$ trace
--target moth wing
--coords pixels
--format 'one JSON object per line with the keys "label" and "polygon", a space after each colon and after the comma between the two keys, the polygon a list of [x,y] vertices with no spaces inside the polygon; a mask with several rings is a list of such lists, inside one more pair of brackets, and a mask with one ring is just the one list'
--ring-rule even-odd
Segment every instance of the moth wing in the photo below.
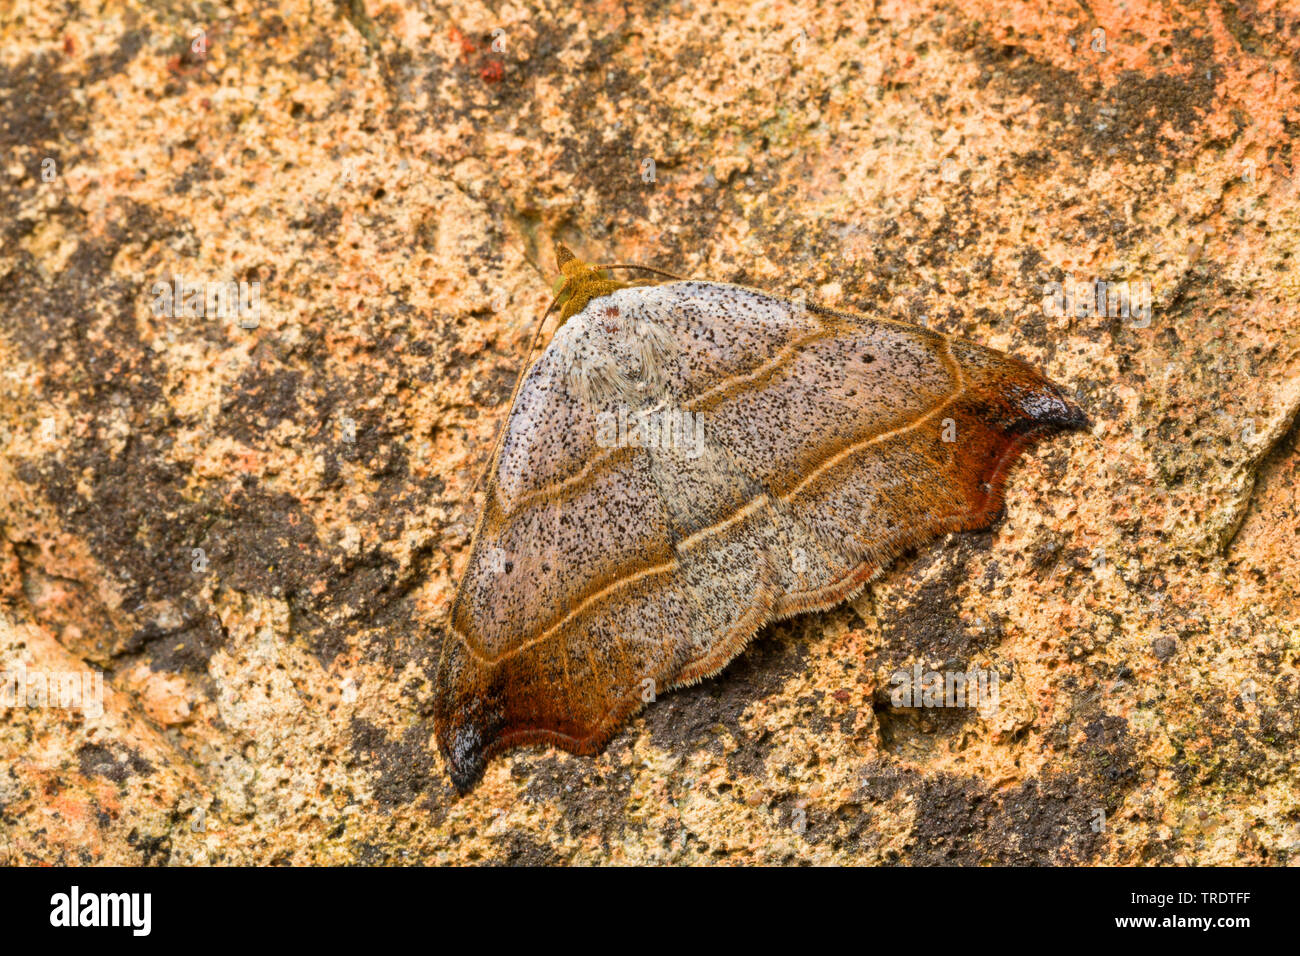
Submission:
{"label": "moth wing", "polygon": [[552,743],[580,753],[597,750],[655,687],[643,682],[677,672],[689,650],[671,629],[686,634],[693,609],[662,589],[661,582],[674,568],[672,535],[645,450],[600,439],[602,426],[618,424],[621,401],[595,401],[575,376],[575,369],[617,377],[617,370],[600,366],[610,355],[595,346],[585,311],[564,325],[528,373],[508,416],[468,561],[458,588],[436,675],[435,732],[455,784],[463,790],[471,786],[492,754],[527,743]]}
{"label": "moth wing", "polygon": [[773,608],[776,616],[832,606],[851,594],[906,549],[945,533],[986,527],[1003,508],[1006,473],[1025,448],[1055,432],[1086,427],[1086,416],[1055,385],[1019,359],[974,343],[908,324],[791,302],[753,290],[713,283],[682,283],[669,288],[685,302],[662,310],[669,337],[686,342],[723,342],[732,316],[791,331],[783,345],[766,350],[689,349],[674,380],[683,384],[678,398],[703,419],[705,431],[752,484],[761,488],[780,543],[773,564],[779,595]]}
{"label": "moth wing", "polygon": [[[1000,510],[1006,472],[1024,446],[1052,432],[1084,425],[1083,415],[1051,383],[1023,363],[998,352],[907,325],[814,308],[724,283],[685,282],[617,292],[595,300],[561,329],[527,377],[508,418],[502,446],[440,658],[434,728],[454,781],[463,791],[473,784],[491,755],[517,745],[548,742],[582,754],[598,751],[629,716],[660,692],[718,671],[771,618],[834,605],[860,587],[901,551],[944,532],[985,526]],[[652,406],[679,414],[677,440],[636,447],[607,433],[622,409]]]}

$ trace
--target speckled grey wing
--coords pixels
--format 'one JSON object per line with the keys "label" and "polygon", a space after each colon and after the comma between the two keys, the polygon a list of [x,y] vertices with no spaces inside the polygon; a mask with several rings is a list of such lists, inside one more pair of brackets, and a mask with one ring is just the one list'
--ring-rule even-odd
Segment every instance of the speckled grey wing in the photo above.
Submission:
{"label": "speckled grey wing", "polygon": [[[527,743],[552,743],[581,754],[599,750],[630,715],[658,693],[714,673],[734,657],[762,624],[775,617],[835,604],[865,583],[903,549],[941,533],[986,525],[1000,509],[1005,472],[1020,450],[1046,433],[1083,424],[1082,414],[1048,381],[1007,355],[907,325],[802,306],[748,289],[716,283],[683,282],[619,291],[598,299],[563,326],[527,375],[509,416],[440,659],[434,729],[454,780],[462,790],[472,785],[493,753]],[[657,415],[686,422],[672,437],[649,447],[611,438],[610,422]]]}

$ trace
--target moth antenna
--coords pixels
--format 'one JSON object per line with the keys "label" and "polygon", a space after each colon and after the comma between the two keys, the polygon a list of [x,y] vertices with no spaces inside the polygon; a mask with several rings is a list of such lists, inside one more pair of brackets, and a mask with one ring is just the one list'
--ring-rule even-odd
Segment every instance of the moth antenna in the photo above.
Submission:
{"label": "moth antenna", "polygon": [[529,366],[532,354],[535,352],[547,319],[559,301],[558,294],[552,301],[538,323],[534,335],[516,378],[506,410],[506,414],[498,423],[492,451],[470,492],[471,495],[475,494],[481,485],[485,476],[491,469],[497,457],[504,431],[504,426]]}
{"label": "moth antenna", "polygon": [[592,268],[601,269],[638,269],[681,281],[686,281],[686,277],[651,267],[637,264],[625,264],[620,263],[595,266]]}

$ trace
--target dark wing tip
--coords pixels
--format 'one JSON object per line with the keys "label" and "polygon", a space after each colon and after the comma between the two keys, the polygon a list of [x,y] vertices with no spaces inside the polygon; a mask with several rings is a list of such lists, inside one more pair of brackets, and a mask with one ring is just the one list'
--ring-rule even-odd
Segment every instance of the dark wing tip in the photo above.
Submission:
{"label": "dark wing tip", "polygon": [[1020,428],[1024,430],[1030,429],[1044,433],[1055,431],[1085,431],[1093,427],[1090,419],[1080,406],[1066,397],[1060,388],[1048,379],[1035,375],[1037,381],[1027,384],[1018,383],[1008,388],[1008,396],[1017,411],[1024,417],[1020,419]]}
{"label": "dark wing tip", "polygon": [[462,797],[472,790],[482,778],[487,765],[487,751],[490,741],[485,741],[472,714],[462,709],[453,709],[449,714],[439,708],[434,710],[434,735],[438,741],[438,748],[447,767],[447,772]]}
{"label": "dark wing tip", "polygon": [[460,720],[453,720],[450,727],[446,726],[442,715],[435,715],[435,736],[448,773],[459,794],[463,796],[472,790],[482,778],[486,765],[485,751],[479,734],[475,732],[471,725]]}
{"label": "dark wing tip", "polygon": [[479,758],[464,765],[449,764],[449,775],[459,795],[464,796],[473,790],[482,778],[485,770],[485,761]]}

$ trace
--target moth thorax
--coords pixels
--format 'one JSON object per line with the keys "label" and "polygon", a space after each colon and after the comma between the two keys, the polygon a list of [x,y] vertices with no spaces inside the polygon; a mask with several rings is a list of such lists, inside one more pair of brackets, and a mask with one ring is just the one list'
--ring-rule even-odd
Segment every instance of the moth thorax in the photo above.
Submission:
{"label": "moth thorax", "polygon": [[598,303],[597,315],[592,317],[583,340],[575,349],[570,366],[569,380],[574,393],[590,403],[600,405],[617,402],[636,408],[654,404],[664,399],[667,384],[667,374],[675,352],[671,338],[661,326],[644,319],[602,323]]}

